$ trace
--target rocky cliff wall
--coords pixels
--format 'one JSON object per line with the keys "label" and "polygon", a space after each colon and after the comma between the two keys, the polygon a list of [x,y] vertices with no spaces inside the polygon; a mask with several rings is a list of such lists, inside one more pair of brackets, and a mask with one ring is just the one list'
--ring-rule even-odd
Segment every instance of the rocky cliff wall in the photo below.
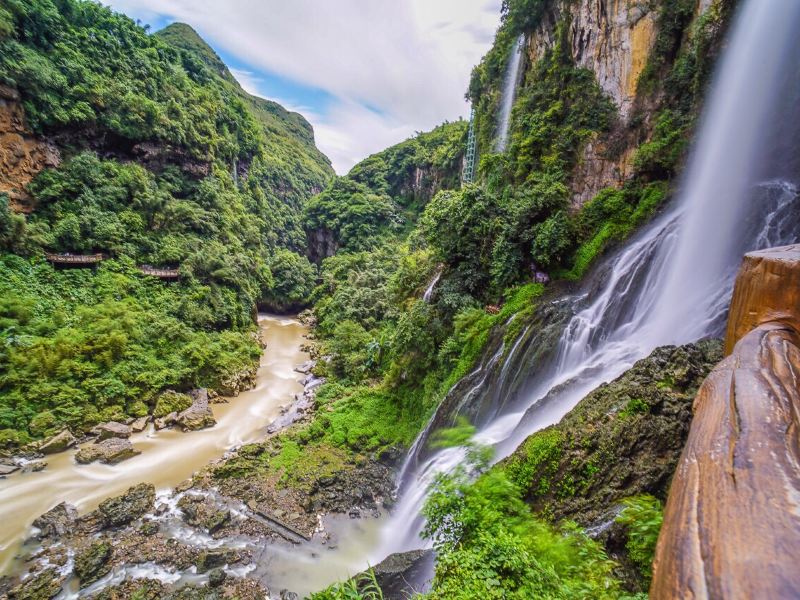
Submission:
{"label": "rocky cliff wall", "polygon": [[27,127],[23,108],[17,91],[12,88],[0,85],[0,192],[9,195],[11,209],[20,212],[29,212],[32,208],[32,199],[27,191],[27,186],[38,173],[45,168],[57,166],[61,160],[59,151],[52,143],[37,139]]}
{"label": "rocky cliff wall", "polygon": [[[569,22],[570,52],[576,64],[593,72],[601,88],[617,106],[619,118],[609,133],[596,136],[582,148],[579,161],[574,170],[571,189],[573,210],[579,208],[606,187],[619,187],[634,174],[635,149],[652,137],[654,116],[663,104],[663,92],[641,94],[638,83],[654,51],[660,30],[663,26],[659,20],[661,2],[642,0],[580,0],[552,3],[534,32],[528,37],[527,56],[529,63],[533,64],[555,45],[559,23]],[[683,44],[690,38],[695,22],[716,4],[732,4],[734,0],[697,0],[693,21],[683,29]]]}

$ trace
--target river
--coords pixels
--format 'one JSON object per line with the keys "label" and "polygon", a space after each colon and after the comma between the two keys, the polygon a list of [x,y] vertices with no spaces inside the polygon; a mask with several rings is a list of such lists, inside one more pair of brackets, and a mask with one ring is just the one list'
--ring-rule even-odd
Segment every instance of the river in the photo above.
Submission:
{"label": "river", "polygon": [[304,387],[300,382],[303,376],[293,369],[310,358],[301,348],[306,328],[295,319],[265,315],[260,315],[259,322],[262,337],[266,344],[257,375],[257,386],[226,403],[211,405],[218,425],[208,429],[186,433],[169,429],[156,432],[152,427],[131,437],[132,443],[143,453],[117,465],[79,465],[74,461],[75,449],[46,457],[47,468],[39,473],[13,474],[0,482],[0,574],[13,568],[14,558],[28,534],[34,519],[60,502],[66,501],[75,505],[82,514],[94,509],[102,500],[120,494],[133,485],[144,481],[153,483],[159,491],[171,489],[211,461],[220,457],[230,448],[263,437],[266,428]]}

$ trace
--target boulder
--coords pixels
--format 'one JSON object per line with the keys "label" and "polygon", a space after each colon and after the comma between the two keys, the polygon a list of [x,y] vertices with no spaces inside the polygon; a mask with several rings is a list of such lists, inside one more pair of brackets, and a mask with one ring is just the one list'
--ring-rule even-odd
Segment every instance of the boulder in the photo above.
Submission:
{"label": "boulder", "polygon": [[150,416],[145,416],[140,418],[133,420],[130,426],[132,432],[137,433],[144,431],[148,424],[150,420]]}
{"label": "boulder", "polygon": [[192,393],[193,401],[192,405],[188,408],[182,411],[176,416],[175,423],[185,431],[197,430],[214,426],[216,421],[210,408],[207,391],[203,390],[197,390]]}
{"label": "boulder", "polygon": [[53,598],[61,592],[61,587],[64,577],[59,574],[57,568],[49,568],[36,575],[28,578],[15,588],[11,590],[8,597],[17,600],[41,600]]}
{"label": "boulder", "polygon": [[112,554],[112,548],[110,544],[104,541],[96,541],[78,554],[75,559],[75,563],[73,571],[80,581],[80,587],[83,588],[99,579],[111,570],[111,565],[110,561]]}
{"label": "boulder", "polygon": [[227,575],[223,569],[219,568],[214,568],[209,573],[209,579],[208,581],[209,587],[213,588],[218,587],[222,585],[226,579]]}
{"label": "boulder", "polygon": [[77,462],[81,464],[88,464],[97,461],[106,464],[116,464],[137,455],[142,452],[137,450],[128,439],[114,438],[110,438],[103,441],[80,448],[75,457]]}
{"label": "boulder", "polygon": [[38,451],[44,454],[51,454],[63,451],[75,445],[77,440],[68,429],[64,429],[63,431],[47,439],[39,446]]}
{"label": "boulder", "polygon": [[178,414],[177,412],[172,412],[161,418],[154,419],[154,426],[156,430],[160,430],[173,425],[176,421]]}
{"label": "boulder", "polygon": [[104,528],[115,527],[126,525],[139,518],[153,509],[155,501],[155,488],[152,484],[142,483],[128,489],[124,494],[103,501],[95,512],[91,513],[91,517],[97,517]]}
{"label": "boulder", "polygon": [[225,565],[228,561],[228,556],[227,552],[219,550],[203,550],[198,556],[196,562],[197,569],[199,573],[204,573],[216,568],[219,568]]}
{"label": "boulder", "polygon": [[105,440],[111,438],[118,438],[125,439],[129,438],[132,432],[132,427],[129,426],[122,423],[112,421],[107,423],[99,424],[91,430],[91,434],[98,436],[98,441]]}
{"label": "boulder", "polygon": [[36,518],[33,522],[33,526],[41,530],[37,537],[40,539],[60,537],[72,529],[78,517],[77,509],[72,505],[65,502],[61,502],[47,512]]}
{"label": "boulder", "polygon": [[20,469],[19,465],[7,463],[0,463],[0,476],[4,476],[15,472]]}

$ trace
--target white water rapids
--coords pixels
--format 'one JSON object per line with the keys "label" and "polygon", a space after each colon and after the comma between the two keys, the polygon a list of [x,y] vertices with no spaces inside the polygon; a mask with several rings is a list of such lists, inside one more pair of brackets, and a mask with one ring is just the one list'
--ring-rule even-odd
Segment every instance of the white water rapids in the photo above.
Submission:
{"label": "white water rapids", "polygon": [[[496,446],[496,459],[509,455],[528,435],[561,419],[582,397],[602,383],[615,378],[660,345],[688,343],[721,332],[738,262],[745,251],[799,241],[799,216],[797,156],[799,58],[794,37],[800,25],[800,2],[777,0],[748,0],[734,23],[729,45],[722,58],[679,195],[669,210],[643,231],[609,262],[600,286],[575,300],[582,308],[571,318],[560,339],[554,366],[535,381],[523,400],[509,406],[476,433],[475,441]],[[414,451],[404,468],[406,484],[394,514],[384,532],[383,554],[418,548],[425,545],[419,536],[423,523],[420,512],[435,474],[452,471],[464,458],[463,448],[451,448],[435,452],[413,472]],[[795,144],[786,144],[785,136],[794,136]],[[787,149],[776,157],[776,147]],[[513,349],[505,363],[515,358]]]}

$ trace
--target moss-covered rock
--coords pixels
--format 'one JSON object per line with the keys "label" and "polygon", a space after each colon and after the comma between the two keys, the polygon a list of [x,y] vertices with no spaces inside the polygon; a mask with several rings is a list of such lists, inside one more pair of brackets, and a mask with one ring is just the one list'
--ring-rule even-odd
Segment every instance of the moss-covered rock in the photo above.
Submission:
{"label": "moss-covered rock", "polygon": [[82,588],[96,581],[111,570],[111,566],[110,561],[113,551],[110,543],[103,541],[98,541],[93,543],[77,555],[75,559],[74,573],[79,579]]}
{"label": "moss-covered rock", "polygon": [[47,600],[56,596],[61,590],[61,584],[63,579],[55,568],[50,568],[34,576],[27,579],[9,592],[9,598],[13,600]]}
{"label": "moss-covered rock", "polygon": [[620,575],[634,592],[647,588],[641,570],[628,560],[628,537],[626,528],[614,522],[625,498],[647,494],[664,501],[674,471],[687,437],[692,416],[692,404],[698,387],[722,356],[721,341],[707,340],[679,347],[665,346],[655,350],[614,381],[602,385],[589,394],[557,424],[529,436],[514,453],[498,465],[519,488],[524,498],[536,512],[552,521],[576,521],[604,543],[610,555],[622,564]]}
{"label": "moss-covered rock", "polygon": [[95,512],[104,527],[117,527],[126,525],[153,509],[155,498],[155,489],[152,484],[142,483],[128,489],[124,494],[103,501]]}
{"label": "moss-covered rock", "polygon": [[180,412],[190,407],[193,401],[191,397],[187,394],[181,393],[171,390],[167,390],[158,397],[153,413],[154,418],[162,418],[173,412]]}

